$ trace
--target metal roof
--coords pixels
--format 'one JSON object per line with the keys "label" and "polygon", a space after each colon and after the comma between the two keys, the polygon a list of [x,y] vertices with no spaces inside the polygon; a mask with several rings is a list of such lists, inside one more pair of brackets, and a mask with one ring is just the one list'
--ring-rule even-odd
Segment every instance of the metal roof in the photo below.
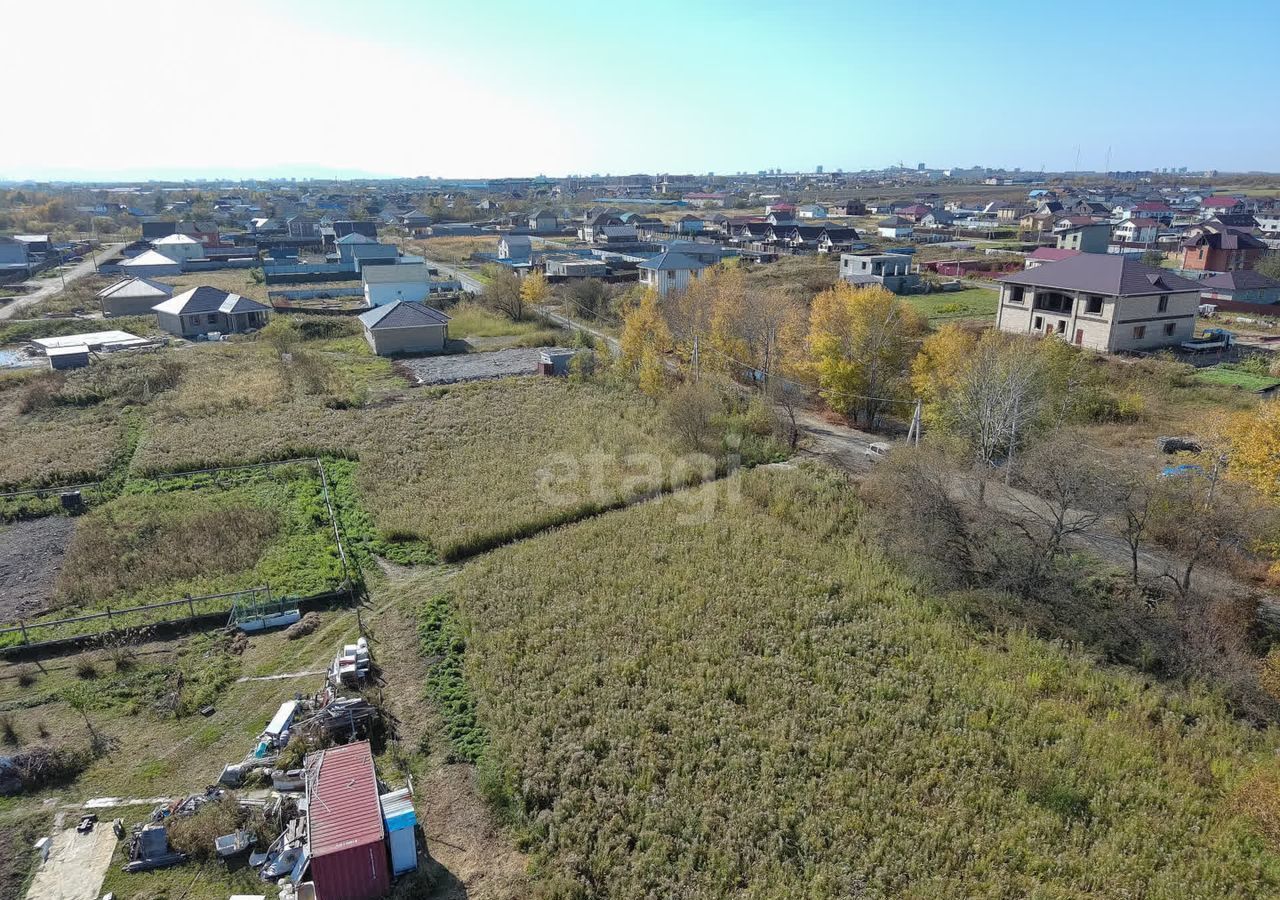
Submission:
{"label": "metal roof", "polygon": [[306,758],[307,810],[309,855],[312,860],[331,854],[382,841],[385,835],[375,770],[369,742],[362,741],[309,754]]}
{"label": "metal roof", "polygon": [[1001,277],[1000,281],[1015,284],[1078,291],[1117,296],[1199,291],[1199,283],[1141,263],[1124,255],[1115,254],[1081,253],[1080,255],[1054,262],[1045,263],[1031,269]]}
{"label": "metal roof", "polygon": [[374,283],[400,283],[404,282],[419,283],[425,283],[429,281],[429,273],[424,263],[397,263],[395,264],[366,266],[362,268],[362,277],[365,284]]}
{"label": "metal roof", "polygon": [[139,277],[130,277],[117,282],[100,291],[97,296],[101,298],[166,298],[172,296],[174,290],[171,286]]}
{"label": "metal roof", "polygon": [[76,346],[101,347],[106,345],[133,346],[148,344],[147,340],[120,330],[105,331],[36,339],[31,342],[45,350],[46,352]]}
{"label": "metal roof", "polygon": [[375,307],[361,314],[359,319],[365,327],[374,330],[385,328],[400,328],[418,326],[437,326],[447,324],[451,319],[441,312],[418,302],[397,300],[391,303]]}
{"label": "metal roof", "polygon": [[154,250],[148,250],[133,258],[119,263],[119,268],[140,268],[152,266],[162,266],[179,267],[179,262]]}
{"label": "metal roof", "polygon": [[216,312],[235,313],[270,310],[268,306],[251,299],[210,286],[202,285],[175,296],[152,307],[153,311],[177,315],[186,315]]}

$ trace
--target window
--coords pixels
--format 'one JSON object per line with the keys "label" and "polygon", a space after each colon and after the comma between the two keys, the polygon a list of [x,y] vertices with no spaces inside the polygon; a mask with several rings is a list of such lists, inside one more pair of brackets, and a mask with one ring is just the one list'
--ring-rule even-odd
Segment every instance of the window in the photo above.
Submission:
{"label": "window", "polygon": [[1043,317],[1037,315],[1034,319],[1033,327],[1037,332],[1043,328]]}
{"label": "window", "polygon": [[1167,311],[1169,298],[1168,295],[1160,295],[1158,303],[1158,311],[1163,312]]}
{"label": "window", "polygon": [[207,317],[208,324],[217,324],[217,313],[210,313]]}
{"label": "window", "polygon": [[1135,326],[1133,329],[1133,339],[1138,340],[1145,338],[1145,326]]}
{"label": "window", "polygon": [[1020,286],[1014,286],[1010,288],[1010,293],[1008,298],[1010,303],[1022,303],[1024,298],[1024,288]]}
{"label": "window", "polygon": [[1058,320],[1056,327],[1056,332],[1059,334],[1064,334],[1066,329],[1066,322],[1063,320]]}
{"label": "window", "polygon": [[1099,296],[1089,296],[1087,300],[1086,313],[1094,315],[1101,315],[1103,308],[1103,298]]}
{"label": "window", "polygon": [[1165,336],[1173,336],[1176,330],[1176,322],[1169,322],[1164,324],[1164,332]]}

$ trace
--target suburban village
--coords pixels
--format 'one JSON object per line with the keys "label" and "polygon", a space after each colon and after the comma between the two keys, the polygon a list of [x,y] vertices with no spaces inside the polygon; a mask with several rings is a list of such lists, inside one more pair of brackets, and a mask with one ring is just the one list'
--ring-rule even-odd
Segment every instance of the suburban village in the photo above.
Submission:
{"label": "suburban village", "polygon": [[[1280,898],[1280,183],[1261,64],[1233,59],[1234,94],[1192,79],[1177,90],[1185,121],[1153,138],[1154,117],[1093,53],[1126,53],[1158,25],[1154,3],[1053,18],[1033,7],[951,8],[651,2],[642,12],[565,3],[327,5],[280,0],[198,11],[72,2],[64,9],[14,8],[10,66],[30,79],[0,148],[0,900],[594,900],[598,898]],[[988,17],[1016,13],[1022,48],[1082,48],[1077,83],[1034,128],[1010,128],[961,93],[970,50],[995,34]],[[766,47],[813,54],[820,90],[775,77],[741,85],[737,58]],[[917,64],[869,39],[849,60],[826,22],[848,14],[863,36],[909,33]],[[1246,1],[1223,28],[1235,41],[1280,33],[1280,10]],[[1224,119],[1262,109],[1258,132],[1204,142],[1208,107]],[[1007,87],[1029,105],[1048,74],[1008,70]],[[148,71],[129,83],[106,75],[108,57]],[[199,77],[161,72],[152,55],[200,67]]]}
{"label": "suburban village", "polygon": [[[734,481],[752,497],[782,479],[852,478],[885,557],[909,561],[963,600],[964,615],[1021,629],[1151,679],[1212,684],[1247,731],[1274,720],[1278,663],[1265,635],[1280,624],[1271,563],[1280,419],[1269,396],[1280,384],[1280,192],[1209,173],[1137,172],[1088,177],[920,167],[871,172],[293,184],[15,186],[0,192],[4,270],[0,390],[5,400],[0,589],[3,600],[0,788],[21,803],[7,808],[7,877],[30,897],[164,896],[193,880],[200,896],[337,897],[523,895],[536,842],[561,812],[543,807],[489,755],[525,738],[488,732],[501,691],[482,694],[458,595],[497,616],[486,560],[584,527],[604,510],[659,508]],[[564,452],[602,455],[594,473],[558,468]],[[527,572],[507,603],[556,575]],[[1064,598],[1089,596],[1084,616]]]}

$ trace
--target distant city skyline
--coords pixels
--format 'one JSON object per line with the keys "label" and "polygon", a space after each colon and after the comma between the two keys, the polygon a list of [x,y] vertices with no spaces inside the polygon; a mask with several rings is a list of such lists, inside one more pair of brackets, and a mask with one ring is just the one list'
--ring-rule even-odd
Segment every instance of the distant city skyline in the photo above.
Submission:
{"label": "distant city skyline", "polygon": [[[6,11],[8,72],[22,81],[29,117],[11,117],[0,150],[0,180],[141,180],[412,177],[485,178],[602,173],[798,172],[881,169],[895,164],[1061,171],[1201,170],[1279,170],[1280,118],[1271,114],[1269,54],[1232,54],[1230,84],[1209,76],[1160,79],[1143,59],[1192,52],[1180,10],[1204,11],[1189,0],[1119,4],[1081,0],[1068,10],[992,0],[977,9],[940,0],[917,0],[909,14],[886,4],[703,0],[695,4],[656,0],[632,7],[568,0],[546,4],[320,0],[226,1],[215,7],[177,7],[148,0],[115,4],[69,0],[51,24],[49,8],[24,3]],[[1259,37],[1280,35],[1280,3],[1241,2],[1213,30],[1213,41],[1262,48]]]}

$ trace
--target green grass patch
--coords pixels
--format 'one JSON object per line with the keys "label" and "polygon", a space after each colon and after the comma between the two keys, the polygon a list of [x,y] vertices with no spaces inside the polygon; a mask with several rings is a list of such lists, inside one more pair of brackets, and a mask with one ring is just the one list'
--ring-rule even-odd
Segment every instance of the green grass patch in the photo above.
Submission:
{"label": "green grass patch", "polygon": [[933,322],[940,322],[971,318],[986,318],[995,316],[998,305],[998,292],[982,288],[970,288],[960,291],[905,295],[903,299]]}
{"label": "green grass patch", "polygon": [[1228,364],[1196,369],[1195,378],[1206,383],[1238,387],[1249,391],[1258,392],[1274,388],[1280,384],[1280,379],[1267,375],[1261,375],[1239,369]]}
{"label": "green grass patch", "polygon": [[486,308],[476,301],[463,301],[448,311],[450,318],[448,329],[450,337],[459,339],[471,337],[497,337],[532,334],[547,327],[541,320],[533,319],[516,322],[507,317]]}
{"label": "green grass patch", "polygon": [[517,807],[536,852],[535,877],[588,895],[604,884],[611,896],[1214,896],[1257,897],[1280,890],[1280,862],[1233,806],[1232,793],[1259,768],[1274,767],[1275,736],[1235,723],[1222,701],[1197,688],[1169,691],[1022,632],[978,632],[894,572],[862,536],[858,502],[838,476],[806,469],[750,471],[736,496],[719,483],[542,535],[475,559],[450,586],[452,608],[465,626],[467,679],[506,803]]}
{"label": "green grass patch", "polygon": [[466,650],[466,639],[449,604],[449,597],[436,594],[424,604],[420,619],[419,634],[421,651],[428,661],[427,697],[441,711],[451,748],[450,759],[477,762],[486,747],[486,734],[477,721],[475,703],[463,672]]}

